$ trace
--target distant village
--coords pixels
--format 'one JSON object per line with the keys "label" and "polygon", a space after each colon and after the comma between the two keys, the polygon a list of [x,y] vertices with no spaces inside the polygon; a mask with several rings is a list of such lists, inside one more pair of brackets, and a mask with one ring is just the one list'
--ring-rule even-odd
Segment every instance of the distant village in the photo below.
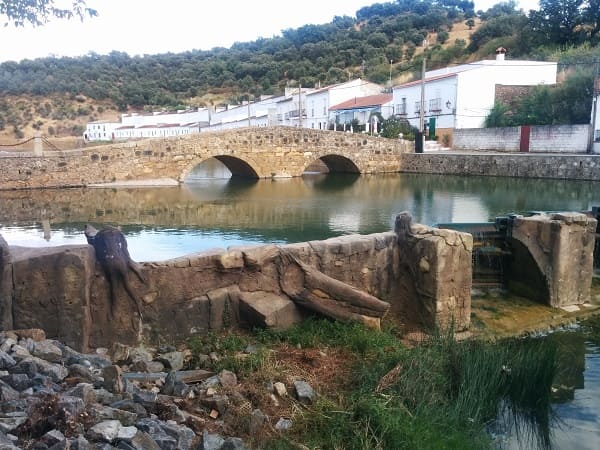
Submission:
{"label": "distant village", "polygon": [[[542,84],[551,85],[557,83],[557,63],[523,60],[505,60],[506,49],[500,48],[496,52],[496,59],[478,61],[425,72],[425,79],[388,87],[366,81],[359,78],[338,84],[319,88],[288,88],[282,96],[263,96],[255,101],[223,107],[165,112],[122,114],[120,122],[96,121],[87,124],[84,138],[89,141],[114,141],[143,138],[178,136],[195,133],[245,127],[291,126],[315,129],[353,131],[352,127],[358,125],[363,132],[376,133],[381,129],[381,121],[393,117],[407,120],[413,127],[434,129],[436,136],[450,142],[455,129],[482,128],[486,117],[496,102],[505,103],[515,96],[521,95],[530,87]],[[595,124],[593,140],[600,140],[600,108],[594,107],[590,123]],[[596,97],[594,105],[599,103]],[[421,103],[424,107],[421,115]]]}

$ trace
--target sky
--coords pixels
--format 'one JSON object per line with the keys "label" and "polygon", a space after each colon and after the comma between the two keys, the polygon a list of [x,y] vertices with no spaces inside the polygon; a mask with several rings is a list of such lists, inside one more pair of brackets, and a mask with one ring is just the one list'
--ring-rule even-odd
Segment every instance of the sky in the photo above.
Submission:
{"label": "sky", "polygon": [[[298,28],[304,25],[329,23],[336,16],[355,16],[357,9],[377,3],[384,3],[390,0],[306,0],[291,3],[285,0],[212,0],[87,0],[87,5],[97,10],[99,15],[81,22],[77,19],[65,20],[54,20],[41,27],[28,27],[0,26],[0,61],[30,59],[49,56],[81,56],[90,53],[107,54],[113,51],[121,51],[132,55],[156,54],[169,52],[176,53],[192,49],[209,50],[215,47],[229,48],[234,42],[250,42],[260,37],[267,38],[281,35],[281,30]],[[475,10],[487,9],[501,0],[475,0]],[[520,0],[517,5],[526,11],[537,7],[537,0]],[[0,24],[4,23],[4,17],[0,17]]]}

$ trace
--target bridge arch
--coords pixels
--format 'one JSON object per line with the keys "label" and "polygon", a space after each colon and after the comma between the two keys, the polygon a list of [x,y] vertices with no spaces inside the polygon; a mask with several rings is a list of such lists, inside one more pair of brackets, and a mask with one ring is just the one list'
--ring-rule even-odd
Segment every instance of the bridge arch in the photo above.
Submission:
{"label": "bridge arch", "polygon": [[360,168],[349,158],[341,155],[333,154],[327,154],[318,158],[327,168],[329,173],[353,173],[357,174],[361,173]]}
{"label": "bridge arch", "polygon": [[186,168],[180,177],[180,181],[184,181],[193,169],[209,159],[213,158],[220,162],[231,172],[231,176],[257,179],[260,178],[258,172],[254,169],[252,165],[243,159],[228,155],[215,155],[199,160],[195,160],[190,164]]}

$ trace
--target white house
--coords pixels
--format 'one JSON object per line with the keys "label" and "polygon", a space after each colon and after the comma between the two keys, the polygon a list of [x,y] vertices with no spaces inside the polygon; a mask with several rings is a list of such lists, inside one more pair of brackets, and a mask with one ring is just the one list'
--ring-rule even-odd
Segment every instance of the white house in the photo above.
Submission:
{"label": "white house", "polygon": [[520,60],[504,60],[505,49],[497,49],[497,56],[495,60],[484,60],[426,72],[424,81],[418,80],[393,87],[393,100],[396,116],[406,118],[414,127],[419,127],[420,119],[421,91],[424,90],[424,120],[427,124],[434,117],[436,129],[477,128],[483,127],[485,119],[494,105],[496,94],[496,85],[527,86],[556,83],[557,63]]}
{"label": "white house", "polygon": [[83,135],[84,139],[90,141],[109,141],[113,139],[114,129],[121,126],[121,123],[117,122],[112,122],[103,120],[105,121],[97,121],[91,122],[86,125],[86,130]]}
{"label": "white house", "polygon": [[[330,107],[350,100],[381,94],[382,86],[357,79],[348,82],[317,89],[298,88],[286,89],[283,96],[264,96],[260,100],[239,105],[229,106],[210,111],[206,109],[190,110],[173,112],[158,112],[146,114],[123,114],[120,122],[99,121],[88,123],[84,137],[91,141],[174,136],[198,132],[213,131],[244,127],[288,126],[321,129],[328,129],[336,120],[330,116]],[[392,105],[385,105],[386,110],[391,111]]]}
{"label": "white house", "polygon": [[239,105],[228,106],[215,111],[211,116],[209,126],[201,128],[201,132],[228,129],[251,126],[256,127],[279,126],[291,126],[295,127],[306,126],[306,96],[315,90],[304,88],[287,88],[282,96],[262,96],[260,100]]}
{"label": "white house", "polygon": [[121,122],[97,121],[88,123],[83,137],[89,141],[106,141],[153,137],[160,137],[175,136],[199,132],[200,128],[208,124],[209,114],[208,109],[200,108],[196,110],[182,110],[174,112],[157,112],[145,114],[134,113],[130,114],[121,114]]}
{"label": "white house", "polygon": [[393,96],[389,93],[380,94],[363,97],[356,97],[336,105],[330,107],[330,116],[331,122],[335,123],[337,127],[342,126],[345,131],[355,119],[360,125],[365,125],[365,132],[378,131],[379,126],[377,124],[378,120],[377,115],[380,115],[384,120],[393,115]]}
{"label": "white house", "polygon": [[362,80],[359,78],[354,80],[314,90],[306,95],[306,101],[305,105],[306,113],[306,119],[302,124],[303,127],[308,128],[325,130],[329,128],[330,117],[329,112],[330,107],[351,99],[358,97],[362,97],[379,94],[383,90],[380,85]]}

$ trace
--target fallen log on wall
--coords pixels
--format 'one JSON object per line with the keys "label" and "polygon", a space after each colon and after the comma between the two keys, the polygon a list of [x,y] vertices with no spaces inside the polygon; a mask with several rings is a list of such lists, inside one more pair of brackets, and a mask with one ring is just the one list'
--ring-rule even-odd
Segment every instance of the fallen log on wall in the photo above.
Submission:
{"label": "fallen log on wall", "polygon": [[299,305],[316,312],[338,320],[358,322],[370,327],[380,329],[380,320],[385,316],[390,306],[389,303],[380,300],[343,282],[330,277],[310,266],[306,265],[289,252],[282,249],[277,264],[281,288],[283,292]]}

